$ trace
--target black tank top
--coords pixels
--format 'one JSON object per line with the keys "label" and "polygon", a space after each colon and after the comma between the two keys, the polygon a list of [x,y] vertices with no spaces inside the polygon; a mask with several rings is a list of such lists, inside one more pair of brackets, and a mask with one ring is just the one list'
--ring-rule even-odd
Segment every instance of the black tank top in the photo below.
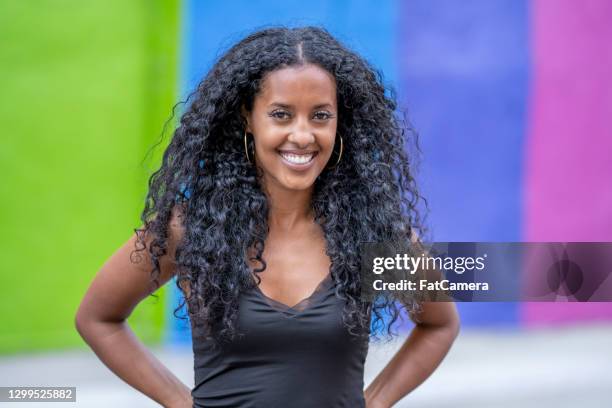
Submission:
{"label": "black tank top", "polygon": [[369,345],[367,332],[358,337],[350,334],[343,324],[341,315],[344,301],[336,296],[334,282],[329,273],[312,295],[291,308],[268,297],[258,288],[243,292],[239,304],[238,330],[245,335],[216,348],[212,347],[212,340],[206,340],[193,331],[193,342],[195,383],[192,393],[194,407],[225,407],[240,408],[253,407],[262,408],[289,407],[300,408],[365,407],[363,392],[364,384],[364,364]]}

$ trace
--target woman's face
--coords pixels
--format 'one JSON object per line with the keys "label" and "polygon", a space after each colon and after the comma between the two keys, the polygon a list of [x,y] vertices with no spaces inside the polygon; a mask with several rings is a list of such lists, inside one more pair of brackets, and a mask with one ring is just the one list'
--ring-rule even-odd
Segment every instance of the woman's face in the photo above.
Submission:
{"label": "woman's face", "polygon": [[308,64],[301,66],[289,67],[273,71],[264,77],[260,91],[255,98],[252,112],[244,112],[248,125],[246,130],[253,134],[255,145],[255,157],[256,165],[263,170],[266,185],[274,184],[278,187],[290,190],[303,190],[311,187],[328,162],[333,151],[337,125],[336,81],[332,74],[317,65]]}

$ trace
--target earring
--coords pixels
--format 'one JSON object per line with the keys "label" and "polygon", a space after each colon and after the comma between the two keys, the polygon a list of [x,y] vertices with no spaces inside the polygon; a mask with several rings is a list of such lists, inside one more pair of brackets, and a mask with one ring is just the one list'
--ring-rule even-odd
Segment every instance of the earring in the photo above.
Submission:
{"label": "earring", "polygon": [[[245,129],[244,136],[244,144],[246,157],[248,162],[252,165],[253,163],[249,155],[247,139],[247,132]],[[254,150],[253,148],[253,156],[255,155]]]}
{"label": "earring", "polygon": [[333,166],[328,167],[328,169],[333,169],[337,167],[341,159],[343,151],[343,140],[341,136],[339,134],[340,140],[340,150],[339,148],[338,158]]}

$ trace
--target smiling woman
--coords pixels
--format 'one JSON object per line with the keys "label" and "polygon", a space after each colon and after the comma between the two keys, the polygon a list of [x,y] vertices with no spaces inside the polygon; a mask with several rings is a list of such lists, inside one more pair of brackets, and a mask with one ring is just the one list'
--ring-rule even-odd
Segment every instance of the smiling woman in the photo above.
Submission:
{"label": "smiling woman", "polygon": [[[453,304],[420,304],[398,292],[389,292],[373,303],[361,298],[360,243],[413,240],[421,226],[417,205],[420,198],[411,171],[403,123],[395,116],[396,102],[386,94],[380,75],[362,58],[342,45],[321,27],[288,28],[281,27],[259,31],[244,38],[219,59],[192,95],[193,99],[176,130],[158,171],[152,175],[141,227],[102,270],[82,304],[77,322],[97,320],[96,324],[80,324],[80,331],[94,349],[103,350],[96,333],[115,331],[119,347],[133,366],[108,356],[109,365],[128,382],[158,401],[173,401],[166,406],[233,407],[389,407],[424,380],[443,359],[458,331],[458,318]],[[193,334],[195,386],[189,394],[164,367],[150,357],[126,331],[125,325],[116,326],[155,285],[162,285],[174,275],[185,297]],[[402,349],[364,392],[363,370],[369,340],[385,328],[389,336],[404,307],[418,324]],[[151,283],[143,278],[143,271],[150,271]],[[110,304],[106,292],[117,292]],[[124,255],[132,249],[133,259]]]}

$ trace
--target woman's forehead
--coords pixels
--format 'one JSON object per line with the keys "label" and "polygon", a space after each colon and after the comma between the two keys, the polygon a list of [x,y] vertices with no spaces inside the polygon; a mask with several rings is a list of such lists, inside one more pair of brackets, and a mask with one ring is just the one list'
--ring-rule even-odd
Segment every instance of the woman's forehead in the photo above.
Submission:
{"label": "woman's forehead", "polygon": [[265,76],[258,96],[259,102],[270,103],[281,103],[288,104],[287,102],[293,100],[314,99],[321,100],[321,103],[335,104],[336,100],[336,82],[334,76],[324,69],[316,65],[310,64],[287,67],[272,71]]}

